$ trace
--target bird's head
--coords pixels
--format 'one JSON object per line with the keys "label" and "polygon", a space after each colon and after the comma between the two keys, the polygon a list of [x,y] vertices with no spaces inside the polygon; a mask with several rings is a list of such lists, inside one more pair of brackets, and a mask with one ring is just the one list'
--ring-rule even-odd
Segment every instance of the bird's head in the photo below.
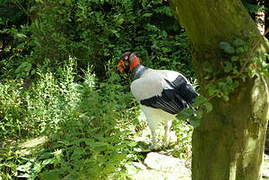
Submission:
{"label": "bird's head", "polygon": [[137,66],[140,64],[140,61],[138,57],[132,52],[125,52],[121,57],[119,61],[118,62],[117,67],[118,71],[122,72],[129,73]]}

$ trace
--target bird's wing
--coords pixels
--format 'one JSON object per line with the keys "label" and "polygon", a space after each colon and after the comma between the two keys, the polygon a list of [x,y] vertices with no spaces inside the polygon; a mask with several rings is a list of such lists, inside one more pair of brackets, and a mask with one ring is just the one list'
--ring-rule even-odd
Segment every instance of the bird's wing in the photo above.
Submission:
{"label": "bird's wing", "polygon": [[161,76],[160,78],[160,75],[154,71],[150,71],[152,72],[145,72],[142,76],[142,77],[132,82],[131,87],[131,91],[135,98],[139,101],[150,98],[153,96],[161,96],[165,82]]}
{"label": "bird's wing", "polygon": [[188,106],[188,102],[182,96],[183,94],[178,90],[182,90],[185,83],[187,85],[188,82],[184,76],[177,72],[173,71],[161,71],[153,70],[145,73],[141,78],[134,81],[131,85],[131,92],[140,103],[147,106],[163,110],[167,112],[172,114],[176,114],[184,108]]}
{"label": "bird's wing", "polygon": [[199,95],[198,94],[195,90],[191,84],[186,78],[185,76],[184,76],[180,73],[174,71],[164,70],[159,70],[157,71],[165,76],[165,78],[166,82],[175,89],[177,90],[177,92],[188,104],[189,105],[193,103],[195,98]]}

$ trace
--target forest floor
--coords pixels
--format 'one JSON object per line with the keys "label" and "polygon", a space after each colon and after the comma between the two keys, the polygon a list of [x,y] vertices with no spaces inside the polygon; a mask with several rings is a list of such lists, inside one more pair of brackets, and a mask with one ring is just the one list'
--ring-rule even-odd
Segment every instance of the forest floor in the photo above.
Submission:
{"label": "forest floor", "polygon": [[[182,159],[173,157],[167,148],[166,150],[147,152],[143,161],[137,162],[133,162],[126,166],[128,175],[131,179],[136,180],[165,180],[163,179],[170,180],[191,180],[191,159]],[[19,144],[20,149],[17,153],[28,155],[33,151],[40,147],[47,141],[47,137],[43,136],[42,137],[34,138]],[[264,161],[262,169],[263,180],[269,180],[269,155],[264,155]],[[144,140],[148,141],[150,136],[144,136]],[[140,142],[143,139],[139,139]],[[148,131],[145,132],[148,134]]]}
{"label": "forest floor", "polygon": [[[151,152],[149,153],[148,153],[144,161],[142,162],[133,162],[127,169],[131,179],[136,180],[191,180],[191,173],[190,162],[188,162],[188,160],[183,159],[175,158],[171,156],[164,155],[160,153],[155,152]],[[264,162],[262,168],[262,173],[263,179],[261,180],[269,180],[269,155],[265,155],[264,158]]]}
{"label": "forest floor", "polygon": [[[148,152],[143,161],[138,162],[134,162],[126,167],[131,179],[136,180],[191,180],[191,158],[186,159],[180,158],[176,158],[171,155],[172,149],[165,149],[164,150]],[[262,167],[262,172],[263,180],[269,180],[269,154],[264,154],[264,161]],[[133,140],[137,141],[144,142],[150,143],[149,135],[150,137],[150,132],[148,128],[147,128],[142,131],[142,135],[141,136]],[[177,138],[173,132],[171,132],[170,137],[172,142],[177,142]]]}
{"label": "forest floor", "polygon": [[[144,160],[139,162],[134,162],[127,167],[128,174],[129,174],[131,179],[136,180],[191,180],[191,158],[186,159],[180,158],[176,158],[171,155],[172,149],[165,149],[164,150],[148,152],[146,155]],[[262,167],[262,172],[263,180],[269,180],[269,154],[264,154],[264,161]],[[149,136],[150,138],[150,132],[148,128],[143,130],[141,135],[134,140],[136,141],[149,143],[150,141]],[[170,137],[170,142],[177,142],[177,138],[173,132],[171,132]]]}

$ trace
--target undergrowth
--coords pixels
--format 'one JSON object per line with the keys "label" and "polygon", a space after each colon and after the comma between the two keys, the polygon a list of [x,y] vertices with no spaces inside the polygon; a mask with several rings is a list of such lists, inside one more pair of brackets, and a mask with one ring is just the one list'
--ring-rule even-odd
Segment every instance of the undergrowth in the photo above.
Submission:
{"label": "undergrowth", "polygon": [[32,83],[30,87],[26,89],[22,87],[23,82],[19,80],[6,80],[0,84],[0,95],[1,103],[0,110],[1,120],[0,129],[1,141],[9,139],[15,140],[40,135],[46,135],[49,139],[42,148],[28,155],[18,153],[18,147],[2,144],[0,156],[0,176],[2,179],[25,178],[34,179],[38,177],[42,179],[60,178],[75,179],[83,179],[91,177],[91,179],[105,179],[111,176],[119,176],[127,161],[134,160],[138,158],[134,153],[131,148],[137,144],[128,139],[132,135],[135,123],[140,123],[135,119],[136,115],[136,110],[129,105],[133,100],[129,93],[123,93],[125,87],[120,85],[118,74],[110,74],[106,82],[99,82],[92,73],[91,68],[86,71],[80,81],[75,80],[75,74],[74,69],[75,63],[70,61],[62,68],[58,68],[58,72],[38,72],[39,76],[38,80]]}
{"label": "undergrowth", "polygon": [[[145,128],[145,123],[138,119],[139,107],[130,93],[128,81],[123,81],[121,77],[115,73],[115,64],[111,64],[110,60],[115,60],[126,50],[136,51],[146,65],[153,68],[179,70],[189,77],[193,74],[190,61],[189,44],[185,34],[174,18],[170,9],[168,1],[148,1],[144,0],[134,1],[126,0],[114,1],[54,0],[34,1],[12,1],[4,0],[0,5],[0,119],[0,180],[15,179],[126,179],[125,164],[144,158],[145,153],[136,151],[140,146],[131,139]],[[183,157],[189,150],[191,129],[180,122],[175,122],[174,127],[180,143],[175,148],[174,156]],[[33,149],[30,153],[22,153],[20,143],[28,139],[47,136],[46,143]]]}
{"label": "undergrowth", "polygon": [[[129,91],[128,86],[123,86],[121,80],[120,76],[111,69],[112,65],[108,65],[108,78],[105,82],[98,80],[92,72],[92,68],[88,68],[81,77],[78,77],[75,71],[76,65],[75,61],[71,59],[62,67],[58,67],[57,72],[52,72],[48,69],[44,70],[37,70],[38,78],[34,81],[26,88],[22,80],[5,80],[0,83],[0,98],[1,102],[0,111],[1,120],[0,129],[1,146],[0,153],[0,179],[14,179],[18,178],[29,179],[126,179],[125,165],[131,162],[143,158],[144,154],[134,150],[139,145],[131,139],[139,131],[144,128],[145,123],[137,119],[139,111],[137,105]],[[23,153],[18,142],[30,137],[47,136],[47,141],[43,145],[36,148],[29,153]],[[175,126],[181,142],[176,156],[182,156],[189,147],[190,136],[187,137],[184,130],[177,131],[180,126]]]}
{"label": "undergrowth", "polygon": [[[71,59],[62,67],[58,67],[57,72],[52,72],[48,69],[44,70],[37,70],[38,78],[25,89],[23,80],[5,80],[0,83],[0,98],[1,102],[0,111],[1,120],[0,129],[1,146],[0,153],[0,179],[14,179],[18,178],[27,179],[125,179],[129,178],[125,171],[125,165],[133,161],[137,161],[144,156],[143,152],[138,152],[133,150],[139,146],[132,138],[136,134],[145,127],[145,123],[137,119],[139,113],[137,105],[129,91],[128,86],[123,86],[121,80],[120,76],[111,69],[112,65],[108,65],[108,78],[105,82],[97,79],[89,67],[79,78],[75,72],[76,66],[75,61]],[[23,152],[19,142],[28,138],[46,136],[47,140],[44,144],[34,149],[28,153]],[[181,151],[174,154],[183,157],[189,147],[190,136],[187,137],[185,133],[188,129],[178,131],[180,126],[174,126],[181,143],[176,150]]]}

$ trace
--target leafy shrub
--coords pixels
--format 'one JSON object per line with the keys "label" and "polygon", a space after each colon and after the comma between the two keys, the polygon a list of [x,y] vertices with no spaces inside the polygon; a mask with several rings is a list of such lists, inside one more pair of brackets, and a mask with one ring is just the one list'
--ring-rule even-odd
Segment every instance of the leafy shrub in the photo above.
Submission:
{"label": "leafy shrub", "polygon": [[[124,164],[128,161],[138,158],[131,149],[137,144],[129,140],[134,132],[134,127],[138,121],[135,121],[137,113],[129,104],[133,103],[133,99],[129,93],[123,94],[125,87],[120,85],[120,77],[111,70],[107,82],[98,82],[92,72],[91,67],[86,71],[80,82],[76,82],[75,69],[75,61],[70,59],[64,67],[59,67],[57,73],[37,71],[40,80],[33,82],[30,88],[24,89],[20,87],[22,83],[15,83],[8,82],[9,86],[1,84],[0,88],[2,92],[0,98],[3,103],[1,106],[1,115],[7,122],[2,123],[0,127],[6,131],[1,131],[1,137],[11,137],[22,138],[23,135],[46,134],[49,138],[44,148],[29,156],[14,154],[14,150],[2,149],[7,153],[3,153],[0,158],[0,167],[1,177],[5,178],[22,177],[48,179],[55,177],[65,177],[69,179],[84,179],[90,177],[94,179],[106,178],[109,176],[123,176]],[[11,163],[12,168],[8,167]]]}
{"label": "leafy shrub", "polygon": [[[116,60],[124,51],[129,50],[136,51],[142,58],[145,64],[157,68],[166,68],[189,72],[190,58],[188,50],[189,45],[185,35],[181,33],[181,29],[172,14],[168,2],[160,0],[154,1],[139,0],[139,1],[124,0],[116,1],[109,0],[103,1],[87,1],[81,0],[77,1],[63,0],[58,1],[48,0],[22,4],[20,11],[26,11],[30,20],[22,26],[15,28],[4,28],[1,32],[6,34],[16,41],[15,46],[7,46],[4,51],[11,53],[11,56],[6,56],[0,63],[5,70],[1,72],[3,77],[7,75],[11,76],[27,78],[33,78],[36,74],[35,68],[45,65],[51,67],[62,65],[69,56],[76,57],[78,64],[78,70],[87,68],[88,64],[93,65],[94,71],[97,76],[103,78],[106,76],[105,69],[106,65],[111,59]],[[17,7],[16,3],[12,5]]]}
{"label": "leafy shrub", "polygon": [[[24,178],[33,179],[55,179],[59,178],[74,179],[90,179],[124,178],[124,165],[129,161],[140,158],[141,154],[136,154],[133,150],[136,144],[130,140],[142,123],[137,120],[137,104],[129,93],[128,82],[121,79],[115,72],[115,62],[122,53],[127,50],[136,51],[145,64],[154,68],[173,69],[181,71],[188,75],[192,74],[190,60],[188,39],[172,15],[167,1],[125,0],[114,1],[110,0],[98,1],[94,0],[61,0],[57,1],[49,0],[24,1],[18,6],[19,1],[13,1],[7,5],[14,5],[18,15],[24,17],[21,13],[25,11],[28,20],[17,26],[12,25],[16,21],[10,21],[11,16],[0,20],[0,35],[7,36],[11,39],[7,45],[1,46],[0,73],[0,139],[4,141],[0,154],[0,176],[4,179]],[[49,139],[44,146],[29,155],[18,153],[18,147],[7,145],[8,140],[19,140],[39,135],[46,135]],[[189,129],[187,128],[181,132],[180,126],[175,126],[176,132],[184,143],[179,149],[185,152],[189,139],[183,135]],[[6,5],[5,1],[0,3],[0,8]],[[12,22],[10,26],[5,26],[7,22]],[[180,156],[180,152],[175,155]]]}
{"label": "leafy shrub", "polygon": [[23,105],[22,93],[20,88],[22,83],[14,80],[4,82],[0,83],[0,120],[1,118],[0,125],[0,139],[4,141],[4,137],[8,137],[14,135],[15,133],[18,137],[19,136],[24,133],[22,132],[27,129],[28,129],[28,123],[24,121],[26,117],[26,111]]}

